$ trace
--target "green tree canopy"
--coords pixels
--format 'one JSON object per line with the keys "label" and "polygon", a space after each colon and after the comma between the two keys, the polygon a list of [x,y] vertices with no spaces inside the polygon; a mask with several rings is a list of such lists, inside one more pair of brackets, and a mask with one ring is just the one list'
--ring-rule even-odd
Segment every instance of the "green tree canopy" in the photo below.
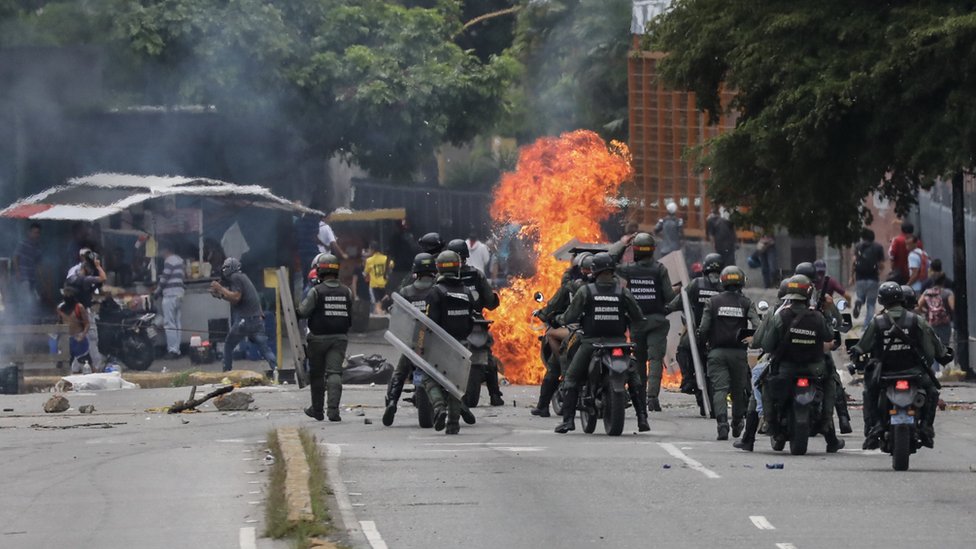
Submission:
{"label": "green tree canopy", "polygon": [[[916,199],[918,189],[936,178],[973,168],[976,67],[976,19],[973,2],[942,0],[923,2],[896,0],[884,3],[825,0],[818,2],[681,0],[651,24],[646,46],[669,54],[661,65],[663,76],[672,86],[696,92],[700,107],[714,118],[725,111],[737,117],[736,128],[695,150],[710,175],[709,193],[716,202],[735,207],[746,206],[744,220],[761,226],[783,225],[795,234],[824,234],[836,242],[853,242],[862,223],[870,218],[863,199],[874,191],[894,200],[898,213],[905,213]],[[726,87],[734,92],[732,104],[721,105],[720,92]]]}

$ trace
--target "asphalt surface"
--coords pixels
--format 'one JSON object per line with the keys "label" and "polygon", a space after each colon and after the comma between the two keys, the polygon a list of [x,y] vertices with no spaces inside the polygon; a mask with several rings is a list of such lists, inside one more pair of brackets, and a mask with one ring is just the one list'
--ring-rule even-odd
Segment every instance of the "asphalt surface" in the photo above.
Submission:
{"label": "asphalt surface", "polygon": [[[630,416],[622,437],[576,432],[561,436],[551,432],[558,419],[530,417],[528,409],[537,396],[537,387],[504,387],[506,407],[476,409],[478,423],[453,436],[417,428],[415,409],[403,403],[393,428],[381,426],[383,387],[346,386],[342,423],[313,422],[300,413],[308,394],[292,386],[253,389],[257,411],[224,413],[205,405],[199,414],[168,416],[144,411],[186,397],[187,389],[130,390],[68,394],[73,409],[61,415],[44,414],[40,409],[48,394],[0,396],[0,427],[0,454],[5,470],[0,509],[0,547],[244,547],[252,527],[259,547],[287,546],[262,538],[267,470],[262,460],[268,431],[282,425],[308,426],[328,452],[329,477],[334,486],[333,515],[350,529],[350,546],[404,548],[657,547],[972,547],[971,522],[976,514],[976,417],[969,403],[976,401],[976,386],[947,387],[942,394],[951,407],[937,418],[937,448],[913,455],[910,472],[893,472],[888,455],[861,451],[859,410],[855,410],[855,435],[847,435],[848,449],[826,456],[822,439],[811,440],[809,456],[774,453],[762,437],[752,455],[715,440],[714,423],[699,417],[691,397],[674,393],[663,394],[664,412],[651,414],[652,432],[636,435],[636,421]],[[362,340],[350,346],[349,352],[392,354],[389,347]],[[89,402],[97,406],[94,415],[79,415],[76,408]],[[766,469],[781,462],[784,469]]]}

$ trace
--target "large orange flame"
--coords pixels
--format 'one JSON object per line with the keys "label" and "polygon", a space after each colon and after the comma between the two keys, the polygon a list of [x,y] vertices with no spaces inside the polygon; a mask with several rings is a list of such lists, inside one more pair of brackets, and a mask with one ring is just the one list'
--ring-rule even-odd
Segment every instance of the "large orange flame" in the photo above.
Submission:
{"label": "large orange flame", "polygon": [[594,132],[578,129],[555,138],[547,137],[521,149],[515,172],[505,174],[494,192],[490,215],[496,222],[521,224],[521,234],[531,238],[538,257],[535,273],[531,278],[519,278],[500,292],[501,306],[487,316],[495,322],[492,329],[495,341],[493,351],[503,365],[506,378],[513,383],[534,384],[541,382],[545,369],[539,357],[539,332],[532,329],[531,314],[538,305],[531,296],[539,290],[548,298],[559,288],[561,277],[568,265],[559,261],[551,254],[574,237],[584,242],[597,242],[606,240],[598,224],[617,209],[609,199],[617,197],[620,185],[633,176],[629,151],[624,143],[611,142],[609,146]]}

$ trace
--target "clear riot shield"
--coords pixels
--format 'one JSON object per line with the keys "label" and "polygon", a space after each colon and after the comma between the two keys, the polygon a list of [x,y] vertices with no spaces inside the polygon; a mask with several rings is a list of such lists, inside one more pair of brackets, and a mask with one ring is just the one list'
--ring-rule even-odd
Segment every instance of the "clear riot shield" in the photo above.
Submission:
{"label": "clear riot shield", "polygon": [[449,393],[460,400],[466,389],[471,367],[471,352],[398,293],[392,294],[393,305],[390,311],[389,329],[384,336],[386,340],[418,367],[431,377]]}
{"label": "clear riot shield", "polygon": [[711,402],[706,390],[706,381],[702,362],[699,350],[696,331],[693,327],[698,323],[694,316],[686,288],[682,287],[680,293],[688,330],[689,343],[695,372],[696,379],[699,388],[703,393],[703,400],[706,416],[711,416]]}

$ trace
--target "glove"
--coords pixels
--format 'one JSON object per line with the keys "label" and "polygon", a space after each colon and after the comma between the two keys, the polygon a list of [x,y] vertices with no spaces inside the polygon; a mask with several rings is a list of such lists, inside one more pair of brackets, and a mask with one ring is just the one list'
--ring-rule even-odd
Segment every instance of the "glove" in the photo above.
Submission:
{"label": "glove", "polygon": [[559,328],[563,325],[559,322],[558,317],[554,317],[550,319],[549,324],[551,328]]}
{"label": "glove", "polygon": [[954,358],[954,350],[950,347],[946,347],[946,353],[942,357],[936,358],[940,365],[945,366],[953,362]]}
{"label": "glove", "polygon": [[858,362],[858,360],[861,354],[859,350],[855,347],[852,347],[847,350],[849,358],[854,362]]}

